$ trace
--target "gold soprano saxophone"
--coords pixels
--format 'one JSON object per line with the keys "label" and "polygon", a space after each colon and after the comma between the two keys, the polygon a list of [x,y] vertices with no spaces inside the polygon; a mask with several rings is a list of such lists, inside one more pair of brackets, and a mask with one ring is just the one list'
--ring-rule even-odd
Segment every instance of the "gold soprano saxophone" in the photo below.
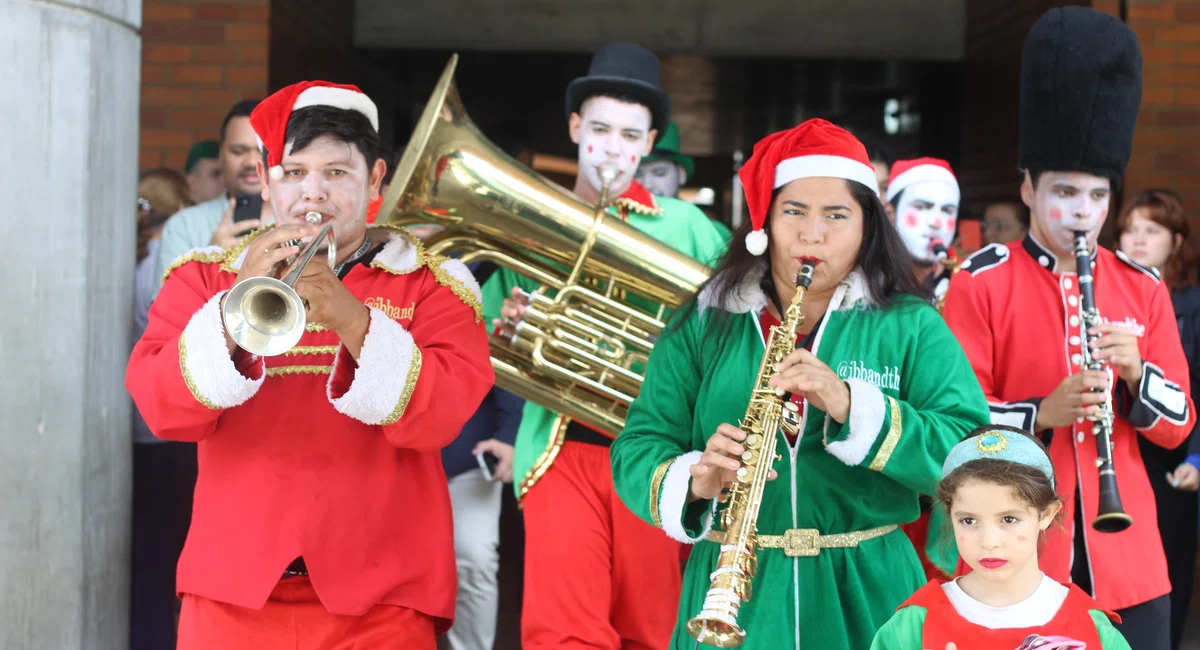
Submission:
{"label": "gold soprano saxophone", "polygon": [[768,381],[773,376],[780,361],[795,349],[796,331],[805,322],[801,310],[803,298],[812,280],[815,265],[807,259],[802,264],[796,280],[797,289],[780,325],[771,328],[751,399],[744,418],[738,426],[747,434],[743,445],[742,464],[728,494],[722,520],[726,532],[701,612],[687,623],[688,632],[699,642],[722,648],[741,646],[747,633],[738,624],[738,613],[742,602],[750,600],[753,580],[756,570],[756,524],[766,482],[776,456],[777,432],[784,426],[783,409],[797,410],[789,395],[768,385]]}

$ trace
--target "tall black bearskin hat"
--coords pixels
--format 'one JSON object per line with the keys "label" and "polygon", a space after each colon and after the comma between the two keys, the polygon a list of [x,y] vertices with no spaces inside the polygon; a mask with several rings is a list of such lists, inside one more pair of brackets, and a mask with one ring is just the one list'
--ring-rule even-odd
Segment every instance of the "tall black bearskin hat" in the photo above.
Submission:
{"label": "tall black bearskin hat", "polygon": [[1037,171],[1077,171],[1108,178],[1117,185],[1129,161],[1142,90],[1142,54],[1136,34],[1117,18],[1090,8],[1068,6],[1049,10],[1035,23],[1025,40],[1021,68],[1019,165],[1022,169]]}

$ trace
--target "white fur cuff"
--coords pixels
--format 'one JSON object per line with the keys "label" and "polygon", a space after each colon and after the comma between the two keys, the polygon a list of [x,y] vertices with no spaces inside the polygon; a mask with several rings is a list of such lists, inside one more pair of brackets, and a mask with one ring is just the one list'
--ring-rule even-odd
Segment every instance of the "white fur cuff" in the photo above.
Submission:
{"label": "white fur cuff", "polygon": [[[333,397],[331,387],[328,393],[331,402],[338,412],[370,425],[392,424],[400,419],[415,387],[420,368],[421,355],[411,334],[381,310],[371,307],[369,328],[362,347],[354,377],[347,391],[337,399]],[[342,357],[348,352],[341,346],[334,361],[335,371],[330,377],[330,388],[338,373],[336,369],[350,361]]]}
{"label": "white fur cuff", "polygon": [[705,537],[712,528],[712,510],[706,512],[702,520],[703,530],[695,538],[689,535],[683,525],[683,516],[688,504],[691,477],[689,469],[692,465],[698,464],[702,455],[701,451],[692,451],[678,457],[671,463],[662,483],[662,492],[659,502],[659,518],[667,535],[679,542],[692,545]]}
{"label": "white fur cuff", "polygon": [[848,465],[857,466],[863,463],[882,430],[886,409],[886,401],[880,389],[871,383],[857,379],[845,380],[850,388],[851,400],[849,416],[846,425],[849,429],[849,435],[843,440],[829,442],[826,446],[828,451]]}
{"label": "white fur cuff", "polygon": [[236,368],[227,346],[220,308],[221,301],[226,292],[222,291],[212,298],[192,316],[179,339],[180,366],[185,382],[197,401],[212,409],[226,409],[241,405],[253,396],[261,386],[265,375],[261,375],[256,379],[248,379]]}

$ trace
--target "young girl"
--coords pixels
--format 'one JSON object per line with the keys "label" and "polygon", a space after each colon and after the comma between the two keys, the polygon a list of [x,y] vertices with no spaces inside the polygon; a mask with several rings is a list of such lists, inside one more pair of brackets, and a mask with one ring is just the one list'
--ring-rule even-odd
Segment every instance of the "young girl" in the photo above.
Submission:
{"label": "young girl", "polygon": [[945,462],[937,496],[952,520],[958,551],[972,572],[950,582],[932,581],[912,595],[876,634],[871,650],[954,650],[955,646],[977,650],[1039,650],[1130,649],[1110,620],[1120,622],[1117,615],[1104,611],[1076,585],[1063,586],[1042,573],[1038,565],[1038,545],[1041,534],[1052,524],[1062,505],[1055,492],[1053,467],[1042,443],[1016,428],[992,425],[979,428],[952,449]]}

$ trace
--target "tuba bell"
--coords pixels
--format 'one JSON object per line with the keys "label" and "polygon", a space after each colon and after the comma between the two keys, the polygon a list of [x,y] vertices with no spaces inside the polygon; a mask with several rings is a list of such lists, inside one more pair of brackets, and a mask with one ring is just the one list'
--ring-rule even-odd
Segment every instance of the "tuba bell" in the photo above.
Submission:
{"label": "tuba bell", "polygon": [[536,282],[540,288],[530,293],[526,316],[510,337],[490,336],[490,352],[498,386],[523,398],[615,436],[623,427],[627,408],[639,392],[645,362],[671,311],[683,304],[709,276],[709,267],[659,242],[526,167],[487,140],[466,113],[453,81],[458,56],[453,54],[423,112],[395,172],[376,219],[379,225],[438,224],[446,228],[424,242],[427,253],[458,258],[462,263],[489,262]]}

